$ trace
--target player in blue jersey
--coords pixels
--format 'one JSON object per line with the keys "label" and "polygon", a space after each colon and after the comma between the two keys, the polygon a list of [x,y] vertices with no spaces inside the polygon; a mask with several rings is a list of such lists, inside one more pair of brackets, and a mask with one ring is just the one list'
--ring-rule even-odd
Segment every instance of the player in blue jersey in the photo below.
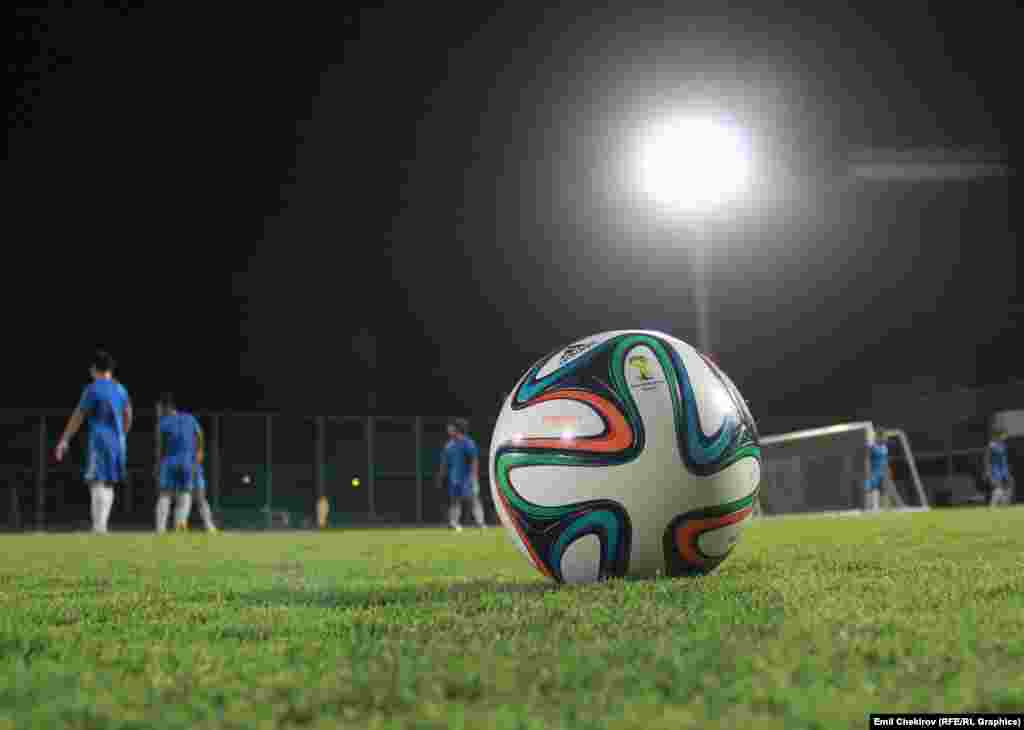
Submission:
{"label": "player in blue jersey", "polygon": [[440,468],[437,477],[438,487],[447,486],[450,499],[449,514],[449,526],[456,531],[461,531],[461,517],[463,504],[467,503],[471,507],[476,524],[480,527],[485,526],[483,506],[479,494],[479,451],[474,441],[468,434],[468,420],[455,417],[448,425],[448,433],[449,439],[442,452]]}
{"label": "player in blue jersey", "polygon": [[90,489],[92,528],[94,533],[102,534],[107,532],[107,527],[114,500],[113,485],[125,480],[127,459],[126,436],[132,426],[132,408],[128,393],[124,386],[113,379],[113,372],[116,364],[110,354],[99,350],[93,358],[89,371],[93,382],[84,389],[77,406],[70,418],[56,447],[55,457],[58,462],[62,461],[67,452],[70,441],[87,421],[89,429],[86,464],[83,476]]}
{"label": "player in blue jersey", "polygon": [[985,453],[985,475],[992,489],[990,500],[990,506],[1000,506],[1012,504],[1014,500],[1015,482],[1009,469],[1008,452],[1006,443],[1007,433],[1003,428],[993,428],[992,436]]}
{"label": "player in blue jersey", "polygon": [[198,461],[202,458],[203,444],[203,434],[198,422],[191,414],[178,411],[172,394],[165,393],[158,404],[160,443],[161,456],[158,469],[159,493],[156,510],[156,529],[159,534],[165,532],[172,498],[176,501],[174,514],[175,530],[186,530],[191,507],[191,493],[194,488]]}
{"label": "player in blue jersey", "polygon": [[880,498],[882,489],[887,486],[886,481],[890,479],[889,472],[889,456],[885,432],[876,432],[875,441],[869,445],[867,458],[868,476],[865,482],[865,506],[867,511],[878,511],[880,507]]}

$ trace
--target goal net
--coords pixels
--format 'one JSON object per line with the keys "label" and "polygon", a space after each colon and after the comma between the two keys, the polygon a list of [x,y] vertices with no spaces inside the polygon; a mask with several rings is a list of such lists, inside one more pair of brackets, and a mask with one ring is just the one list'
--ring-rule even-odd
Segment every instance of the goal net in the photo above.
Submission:
{"label": "goal net", "polygon": [[[868,448],[875,438],[876,428],[871,422],[859,422],[762,437],[762,478],[759,496],[761,515],[857,511],[865,508],[865,482],[868,476]],[[906,436],[901,430],[879,429],[885,434],[891,456],[902,455],[909,467],[909,478],[901,480],[884,479],[879,506],[884,509],[928,509],[928,504]]]}

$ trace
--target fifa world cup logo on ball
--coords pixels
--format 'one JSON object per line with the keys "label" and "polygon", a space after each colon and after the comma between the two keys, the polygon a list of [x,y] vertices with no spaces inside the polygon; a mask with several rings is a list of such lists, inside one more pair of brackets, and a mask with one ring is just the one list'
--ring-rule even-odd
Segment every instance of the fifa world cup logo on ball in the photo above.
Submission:
{"label": "fifa world cup logo on ball", "polygon": [[634,355],[629,358],[628,363],[638,371],[639,375],[642,380],[654,380],[653,376],[651,375],[649,362],[645,356],[641,355]]}

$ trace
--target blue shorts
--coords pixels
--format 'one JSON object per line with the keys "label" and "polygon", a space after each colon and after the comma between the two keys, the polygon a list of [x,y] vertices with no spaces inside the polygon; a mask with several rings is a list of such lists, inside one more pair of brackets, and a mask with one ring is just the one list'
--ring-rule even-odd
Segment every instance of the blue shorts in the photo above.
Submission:
{"label": "blue shorts", "polygon": [[1004,483],[1009,481],[1010,477],[1008,468],[993,467],[990,476],[991,481],[995,483]]}
{"label": "blue shorts", "polygon": [[474,496],[478,491],[478,485],[474,479],[469,478],[460,482],[449,482],[448,488],[450,498],[454,499],[461,498],[466,498]]}
{"label": "blue shorts", "polygon": [[170,491],[190,491],[195,487],[194,465],[186,463],[165,461],[161,463],[159,485],[161,490]]}
{"label": "blue shorts", "polygon": [[883,480],[883,475],[879,474],[869,476],[865,481],[865,489],[868,491],[881,491]]}
{"label": "blue shorts", "polygon": [[124,482],[126,477],[126,449],[124,440],[113,435],[109,436],[94,433],[90,435],[87,448],[86,465],[83,475],[85,482],[96,482],[117,483]]}

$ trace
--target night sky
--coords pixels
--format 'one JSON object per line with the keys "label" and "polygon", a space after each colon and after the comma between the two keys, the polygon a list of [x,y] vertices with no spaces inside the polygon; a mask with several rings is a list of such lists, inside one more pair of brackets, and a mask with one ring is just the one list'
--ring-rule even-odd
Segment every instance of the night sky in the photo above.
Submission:
{"label": "night sky", "polygon": [[9,102],[4,289],[11,407],[73,407],[93,348],[107,346],[136,402],[147,404],[169,387],[189,409],[291,410],[309,413],[364,413],[373,390],[378,412],[493,415],[518,376],[544,353],[596,331],[650,327],[695,340],[688,233],[627,202],[621,183],[630,126],[696,93],[717,99],[764,140],[775,197],[716,224],[710,271],[715,356],[747,396],[756,416],[845,418],[869,401],[872,383],[900,383],[928,374],[945,387],[1003,382],[1021,373],[1015,351],[1021,310],[1011,180],[836,183],[849,152],[860,147],[1012,147],[1017,67],[1014,3],[980,13],[968,4],[885,3],[873,16],[819,2],[769,14],[729,3],[673,3],[639,9],[626,2],[603,6],[518,3],[503,9],[425,4],[281,16],[256,4],[234,15],[187,15],[174,7],[19,12],[10,65],[18,82]]}

